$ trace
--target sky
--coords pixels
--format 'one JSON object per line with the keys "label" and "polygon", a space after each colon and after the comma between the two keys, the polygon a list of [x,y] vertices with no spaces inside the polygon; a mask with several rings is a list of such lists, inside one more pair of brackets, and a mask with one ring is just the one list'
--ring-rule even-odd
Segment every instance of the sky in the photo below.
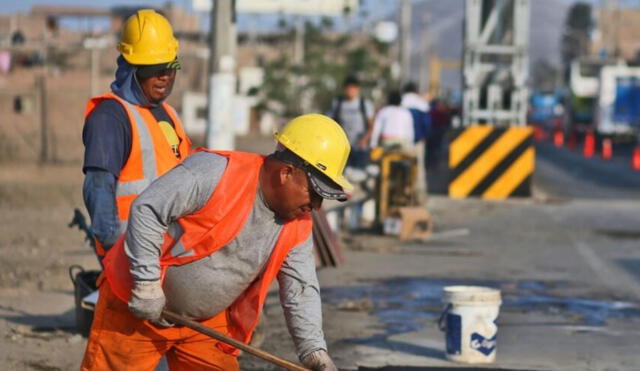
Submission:
{"label": "sky", "polygon": [[[122,6],[151,7],[160,8],[169,2],[189,11],[193,9],[193,0],[102,0],[93,4],[85,0],[0,0],[2,4],[0,8],[0,15],[5,14],[20,13],[27,14],[34,5],[93,6],[100,8],[110,8],[114,6]],[[240,30],[249,30],[255,32],[266,30],[272,30],[278,23],[280,16],[275,14],[248,14],[240,13],[238,17],[238,26]],[[395,1],[383,0],[364,0],[361,10],[366,10],[370,17],[374,19],[381,19],[394,12]],[[77,18],[62,18],[61,23],[62,27],[73,29],[80,28],[86,28],[87,24],[85,20]],[[108,21],[97,19],[92,21],[92,29],[102,29],[108,27]],[[209,23],[209,15],[203,12],[200,17],[200,23],[203,30],[207,30]],[[341,16],[335,18],[336,29],[341,29],[345,24]],[[320,17],[311,17],[306,19],[315,22],[319,21]],[[291,20],[290,16],[284,18]],[[413,0],[418,2],[421,0]]]}
{"label": "sky", "polygon": [[[86,6],[88,2],[85,0],[55,0],[51,1],[43,0],[2,0],[2,7],[0,7],[0,14],[6,14],[18,12],[24,13],[28,13],[32,6],[37,5],[63,5]],[[148,5],[156,7],[160,7],[168,1],[164,0],[100,0],[100,7],[109,8],[118,5],[130,5],[134,6],[141,5]],[[173,0],[174,4],[191,9],[191,0]]]}
{"label": "sky", "polygon": [[[55,0],[51,1],[43,0],[2,0],[2,7],[0,7],[0,14],[5,14],[17,12],[27,13],[33,5],[78,5],[87,6],[87,0]],[[100,0],[100,7],[111,7],[115,5],[147,5],[159,7],[166,3],[168,0]],[[172,0],[173,3],[187,9],[191,9],[192,0]],[[598,0],[588,0],[585,2],[598,3]],[[579,0],[564,0],[570,3],[578,1]],[[620,2],[632,2],[634,1],[624,0]]]}

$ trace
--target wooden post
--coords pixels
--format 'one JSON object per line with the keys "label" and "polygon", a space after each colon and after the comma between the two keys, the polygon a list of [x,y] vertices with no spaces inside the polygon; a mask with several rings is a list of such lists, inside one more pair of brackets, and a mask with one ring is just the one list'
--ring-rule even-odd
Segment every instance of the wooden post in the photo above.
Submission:
{"label": "wooden post", "polygon": [[42,164],[49,162],[49,138],[47,118],[46,86],[46,76],[43,74],[37,76],[36,81],[37,100],[38,108],[38,116],[40,131],[40,143],[39,162]]}
{"label": "wooden post", "polygon": [[225,343],[279,366],[291,371],[312,371],[306,368],[287,360],[271,354],[237,340],[203,325],[198,322],[188,319],[180,315],[171,312],[165,309],[162,313],[162,316],[168,320],[176,324],[187,327],[198,332]]}

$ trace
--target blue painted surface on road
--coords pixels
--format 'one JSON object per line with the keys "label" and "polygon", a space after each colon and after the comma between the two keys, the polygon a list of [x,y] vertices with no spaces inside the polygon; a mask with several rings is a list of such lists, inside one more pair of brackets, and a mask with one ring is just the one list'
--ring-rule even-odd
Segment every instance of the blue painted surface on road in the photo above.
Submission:
{"label": "blue painted surface on road", "polygon": [[438,319],[443,310],[442,295],[444,286],[457,285],[467,285],[486,286],[501,289],[503,303],[500,311],[537,312],[564,317],[570,324],[597,326],[605,325],[608,318],[631,318],[640,319],[640,303],[627,302],[611,300],[599,300],[574,297],[558,297],[547,294],[549,289],[564,286],[563,282],[549,283],[527,280],[517,282],[497,281],[467,281],[421,278],[397,278],[364,285],[340,287],[327,287],[322,290],[323,302],[333,305],[345,311],[369,311],[383,324],[384,331],[368,338],[349,340],[358,344],[377,343],[394,335],[419,330],[426,325],[434,325],[434,321]]}

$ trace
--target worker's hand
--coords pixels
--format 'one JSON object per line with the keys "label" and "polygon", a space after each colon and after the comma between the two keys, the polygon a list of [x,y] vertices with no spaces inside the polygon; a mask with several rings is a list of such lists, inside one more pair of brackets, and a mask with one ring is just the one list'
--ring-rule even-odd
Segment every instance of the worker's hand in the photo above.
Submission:
{"label": "worker's hand", "polygon": [[314,351],[306,356],[301,360],[304,366],[314,371],[336,371],[338,370],[326,351],[322,349]]}
{"label": "worker's hand", "polygon": [[368,139],[366,138],[361,138],[358,142],[358,147],[361,149],[367,149],[368,145]]}
{"label": "worker's hand", "polygon": [[130,312],[137,317],[158,323],[161,318],[161,314],[166,302],[160,279],[155,281],[135,281],[134,285],[128,305]]}

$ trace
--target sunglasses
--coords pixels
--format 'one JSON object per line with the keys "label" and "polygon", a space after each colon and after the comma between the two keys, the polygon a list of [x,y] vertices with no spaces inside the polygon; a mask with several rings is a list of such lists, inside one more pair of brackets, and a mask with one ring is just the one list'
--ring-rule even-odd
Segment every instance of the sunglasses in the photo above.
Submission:
{"label": "sunglasses", "polygon": [[137,72],[137,77],[141,80],[145,80],[152,77],[169,76],[175,75],[177,69],[166,68],[139,68]]}

